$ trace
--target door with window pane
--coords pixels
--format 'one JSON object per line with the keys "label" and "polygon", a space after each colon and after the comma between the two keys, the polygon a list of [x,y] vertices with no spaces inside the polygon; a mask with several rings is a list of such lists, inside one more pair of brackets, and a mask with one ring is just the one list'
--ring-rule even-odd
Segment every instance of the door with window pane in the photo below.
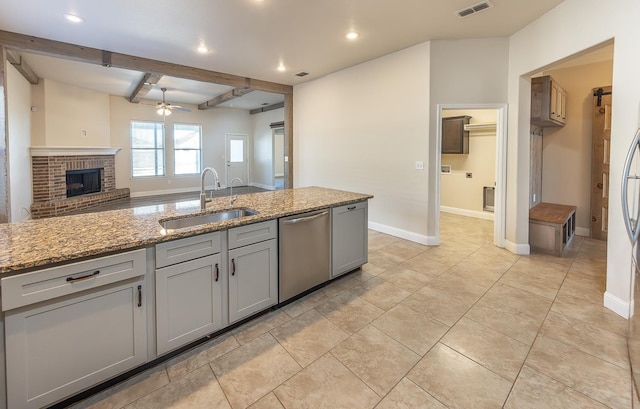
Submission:
{"label": "door with window pane", "polygon": [[237,134],[226,134],[226,184],[227,188],[231,185],[231,181],[236,177],[241,179],[243,183],[234,182],[234,186],[244,186],[248,185],[248,174],[247,151],[247,135]]}

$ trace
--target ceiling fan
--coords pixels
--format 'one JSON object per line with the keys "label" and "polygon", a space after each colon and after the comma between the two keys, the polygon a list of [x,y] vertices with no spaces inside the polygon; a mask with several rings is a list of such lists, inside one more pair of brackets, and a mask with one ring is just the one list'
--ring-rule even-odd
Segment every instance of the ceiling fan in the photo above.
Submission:
{"label": "ceiling fan", "polygon": [[158,115],[166,116],[170,115],[173,109],[176,109],[185,112],[191,112],[191,109],[184,108],[178,105],[172,105],[171,103],[167,103],[165,98],[165,94],[167,90],[166,88],[161,88],[162,94],[162,102],[159,102],[155,105],[157,110]]}

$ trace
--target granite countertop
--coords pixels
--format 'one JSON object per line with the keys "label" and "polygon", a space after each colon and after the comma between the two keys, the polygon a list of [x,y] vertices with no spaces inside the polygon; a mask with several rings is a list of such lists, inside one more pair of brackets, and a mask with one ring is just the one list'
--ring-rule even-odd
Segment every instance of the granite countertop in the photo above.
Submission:
{"label": "granite countertop", "polygon": [[[150,246],[162,242],[209,232],[216,231],[318,209],[352,203],[372,198],[370,195],[317,187],[308,187],[239,195],[232,208],[249,208],[259,211],[257,215],[175,230],[166,231],[159,225],[159,220],[200,213],[199,197],[191,201],[92,213],[33,220],[15,223],[0,224],[0,274],[33,268],[126,250]],[[231,208],[228,196],[215,198],[207,204],[207,213]]]}

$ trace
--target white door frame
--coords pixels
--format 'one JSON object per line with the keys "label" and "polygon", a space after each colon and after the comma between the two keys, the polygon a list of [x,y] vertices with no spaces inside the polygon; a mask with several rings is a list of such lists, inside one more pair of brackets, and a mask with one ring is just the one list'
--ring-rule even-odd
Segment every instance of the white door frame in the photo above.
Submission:
{"label": "white door frame", "polygon": [[244,137],[245,141],[245,147],[244,145],[245,152],[245,156],[244,160],[246,169],[246,180],[242,181],[246,183],[246,186],[249,186],[249,177],[250,173],[249,160],[250,155],[249,148],[249,137],[247,134],[237,133],[226,133],[225,136],[225,184],[225,188],[230,187],[228,186],[229,180],[229,159],[228,155],[229,147],[229,139],[235,137]]}
{"label": "white door frame", "polygon": [[435,195],[435,224],[436,244],[439,244],[440,236],[440,192],[442,129],[442,124],[443,110],[447,109],[460,110],[487,109],[494,109],[497,111],[495,180],[496,184],[494,198],[494,245],[504,248],[506,237],[506,170],[507,160],[506,156],[507,150],[507,103],[499,104],[437,104],[437,146],[436,165],[435,169],[437,173]]}

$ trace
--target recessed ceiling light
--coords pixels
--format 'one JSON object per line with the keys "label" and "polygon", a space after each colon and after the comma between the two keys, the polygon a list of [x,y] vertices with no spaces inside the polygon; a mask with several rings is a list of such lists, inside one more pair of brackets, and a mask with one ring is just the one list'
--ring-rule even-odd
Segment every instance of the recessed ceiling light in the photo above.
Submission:
{"label": "recessed ceiling light", "polygon": [[356,31],[352,31],[346,34],[346,38],[350,40],[354,40],[358,38],[359,37],[359,33],[355,32]]}
{"label": "recessed ceiling light", "polygon": [[80,23],[84,22],[84,19],[74,14],[66,13],[62,15],[69,21],[75,23]]}
{"label": "recessed ceiling light", "polygon": [[208,53],[209,51],[209,49],[203,44],[202,44],[197,47],[197,51],[202,54]]}
{"label": "recessed ceiling light", "polygon": [[280,64],[277,68],[278,71],[282,72],[286,71],[286,67],[282,64]]}

